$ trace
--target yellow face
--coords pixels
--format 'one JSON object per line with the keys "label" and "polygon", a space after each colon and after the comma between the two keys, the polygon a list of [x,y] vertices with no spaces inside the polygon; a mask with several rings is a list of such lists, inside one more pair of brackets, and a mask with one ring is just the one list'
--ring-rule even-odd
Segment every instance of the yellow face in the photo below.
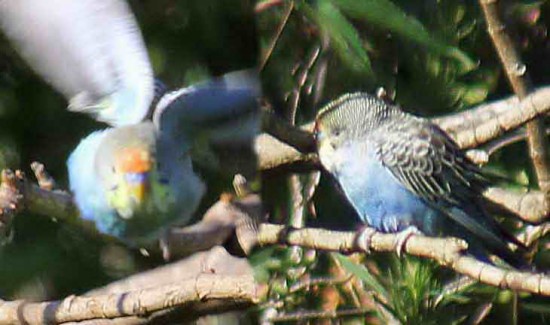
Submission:
{"label": "yellow face", "polygon": [[333,171],[337,170],[338,166],[340,165],[338,159],[339,155],[336,154],[337,150],[340,148],[343,143],[343,139],[340,131],[328,127],[324,124],[322,120],[317,119],[315,125],[314,133],[318,154],[322,164],[329,171]]}
{"label": "yellow face", "polygon": [[148,177],[151,170],[152,164],[151,158],[148,151],[132,148],[130,149],[125,149],[119,159],[121,159],[117,163],[125,177],[125,180],[128,185],[129,195],[133,199],[139,204],[143,202],[148,190],[149,181]]}
{"label": "yellow face", "polygon": [[149,152],[141,148],[125,148],[116,156],[114,169],[115,181],[116,186],[109,192],[108,197],[109,202],[119,213],[124,218],[130,218],[136,210],[142,209],[150,193],[150,180],[153,163],[152,158]]}

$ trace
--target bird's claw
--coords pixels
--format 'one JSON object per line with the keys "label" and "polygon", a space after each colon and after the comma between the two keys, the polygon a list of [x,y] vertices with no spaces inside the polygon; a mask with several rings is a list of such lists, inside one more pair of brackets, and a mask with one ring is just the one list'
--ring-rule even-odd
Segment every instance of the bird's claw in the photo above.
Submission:
{"label": "bird's claw", "polygon": [[376,234],[377,231],[373,228],[367,226],[360,230],[360,232],[359,232],[356,240],[357,246],[367,254],[371,252],[371,248],[370,250],[373,235]]}
{"label": "bird's claw", "polygon": [[5,169],[5,170],[0,171],[0,247],[7,243],[11,242],[14,233],[13,228],[13,223],[15,214],[21,207],[22,196],[20,192],[20,183],[23,179],[22,172],[14,173],[13,171]]}
{"label": "bird's claw", "polygon": [[31,163],[31,167],[38,182],[39,187],[45,190],[49,190],[50,191],[54,189],[55,185],[55,181],[46,170],[45,165],[36,161]]}
{"label": "bird's claw", "polygon": [[0,180],[0,214],[8,214],[14,212],[20,208],[20,203],[22,196],[19,190],[19,183],[23,180],[24,176],[18,171],[15,173],[10,170],[6,169],[1,171]]}
{"label": "bird's claw", "polygon": [[398,257],[401,258],[402,255],[404,251],[405,246],[407,242],[411,236],[421,234],[421,233],[416,227],[412,226],[396,234],[395,249]]}

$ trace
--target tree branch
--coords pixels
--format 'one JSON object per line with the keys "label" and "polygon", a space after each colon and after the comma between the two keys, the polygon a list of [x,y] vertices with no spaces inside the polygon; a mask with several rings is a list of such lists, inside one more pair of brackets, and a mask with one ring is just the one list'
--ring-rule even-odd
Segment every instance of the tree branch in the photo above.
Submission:
{"label": "tree branch", "polygon": [[250,306],[257,301],[256,285],[252,276],[232,276],[209,274],[201,274],[195,278],[185,279],[173,284],[127,292],[119,294],[109,294],[86,297],[78,296],[70,296],[60,301],[33,303],[22,301],[4,302],[0,303],[0,324],[24,323],[29,324],[58,323],[71,322],[95,319],[110,319],[132,315],[139,316],[145,316],[153,312],[173,307],[184,306],[191,303],[227,300],[238,304]]}
{"label": "tree branch", "polygon": [[483,194],[484,196],[493,202],[498,204],[513,212],[522,219],[522,220],[531,224],[539,224],[545,221],[548,217],[548,212],[545,203],[545,197],[543,193],[538,191],[531,191],[523,193],[496,187],[490,187]]}
{"label": "tree branch", "polygon": [[[501,288],[522,291],[546,296],[550,296],[550,277],[542,274],[505,269],[479,261],[462,253],[468,247],[465,241],[454,238],[434,238],[417,235],[413,235],[406,241],[403,251],[410,255],[431,259],[442,265],[482,283]],[[351,232],[344,232],[310,228],[296,229],[288,229],[283,226],[268,224],[264,224],[261,228],[259,241],[260,245],[270,245],[274,244],[295,245],[315,249],[344,252],[345,253],[362,252],[356,242],[357,233]],[[375,233],[371,238],[369,250],[380,252],[394,252],[398,241],[398,234],[389,234]]]}
{"label": "tree branch", "polygon": [[202,315],[217,313],[229,310],[240,310],[248,308],[257,302],[261,294],[257,291],[258,287],[253,278],[252,269],[245,258],[237,258],[230,255],[222,248],[218,247],[207,252],[196,254],[190,258],[133,276],[88,293],[84,296],[71,296],[59,301],[36,303],[21,301],[6,302],[0,300],[0,324],[12,324],[16,323],[35,324],[73,322],[91,320],[95,322],[102,319],[105,324],[123,323],[128,324],[142,323],[167,316],[168,313],[177,311],[177,321],[192,320]]}
{"label": "tree branch", "polygon": [[[532,86],[527,70],[526,66],[522,61],[518,52],[514,46],[511,38],[507,32],[506,27],[499,16],[498,0],[479,0],[480,4],[484,13],[487,24],[487,30],[492,40],[514,92],[520,100],[525,99],[531,90]],[[537,177],[539,187],[545,196],[545,205],[546,210],[550,210],[550,166],[549,143],[546,135],[544,122],[543,118],[538,118],[527,123],[528,142],[530,155]]]}
{"label": "tree branch", "polygon": [[[203,312],[210,313],[228,309],[245,309],[259,302],[265,293],[260,285],[255,282],[249,266],[242,267],[229,259],[237,259],[226,254],[225,250],[216,249],[208,253],[200,253],[216,257],[194,257],[147,272],[91,292],[86,296],[71,296],[59,301],[36,303],[22,301],[0,302],[0,324],[11,324],[15,322],[23,322],[31,324],[121,318],[133,323],[172,311],[176,308],[180,313],[198,315]],[[479,261],[464,254],[467,244],[462,240],[454,238],[433,238],[413,234],[404,244],[404,252],[410,255],[431,259],[442,265],[482,283],[501,288],[527,292],[546,296],[550,296],[550,277],[542,274],[505,269]],[[357,242],[357,233],[310,228],[292,229],[280,225],[262,224],[258,238],[259,245],[271,245],[278,244],[347,253],[358,252],[365,252]],[[374,233],[367,250],[379,252],[394,252],[399,240],[398,234]],[[214,254],[217,250],[222,253],[221,257]],[[243,258],[236,263],[247,263]]]}

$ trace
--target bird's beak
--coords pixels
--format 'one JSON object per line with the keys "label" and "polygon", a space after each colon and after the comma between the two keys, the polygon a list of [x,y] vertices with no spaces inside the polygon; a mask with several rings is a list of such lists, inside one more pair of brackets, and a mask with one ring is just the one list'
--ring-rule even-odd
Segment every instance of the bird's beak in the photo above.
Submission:
{"label": "bird's beak", "polygon": [[319,122],[315,121],[313,132],[313,137],[316,143],[318,142],[319,132],[318,123]]}
{"label": "bird's beak", "polygon": [[319,145],[322,140],[323,134],[319,127],[318,121],[316,121],[315,124],[313,131],[313,137],[316,145],[319,146]]}
{"label": "bird's beak", "polygon": [[129,194],[133,201],[138,205],[142,204],[146,198],[149,186],[148,173],[144,172],[142,173],[130,173],[126,175],[126,179],[128,184]]}

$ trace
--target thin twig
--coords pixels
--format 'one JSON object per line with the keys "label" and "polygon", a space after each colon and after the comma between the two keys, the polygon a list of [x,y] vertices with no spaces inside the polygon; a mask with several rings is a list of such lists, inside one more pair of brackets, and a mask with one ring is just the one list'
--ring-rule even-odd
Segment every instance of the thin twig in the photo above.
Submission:
{"label": "thin twig", "polygon": [[284,1],[286,0],[266,0],[256,4],[254,11],[257,13],[260,13],[270,8],[284,4]]}
{"label": "thin twig", "polygon": [[[276,32],[271,41],[267,49],[263,55],[259,66],[259,70],[262,71],[265,67],[270,58],[283,31],[288,22],[288,20],[293,11],[294,7],[294,2],[290,1],[288,6],[286,9],[282,20],[277,28]],[[256,5],[256,11],[258,12],[259,5]]]}
{"label": "thin twig", "polygon": [[374,312],[370,309],[350,309],[346,310],[324,311],[302,311],[293,313],[289,313],[279,314],[276,316],[269,318],[269,321],[274,322],[284,322],[306,320],[334,319],[338,319],[348,317],[358,316],[362,316],[367,315]]}
{"label": "thin twig", "polygon": [[[527,131],[523,128],[519,128],[501,137],[490,142],[483,146],[483,150],[484,150],[490,155],[494,154],[497,151],[505,147],[513,144],[517,142],[526,140],[528,136]],[[547,136],[550,135],[550,128],[546,128],[545,132]]]}
{"label": "thin twig", "polygon": [[289,288],[289,293],[295,293],[299,291],[306,290],[318,286],[333,286],[342,284],[348,282],[352,278],[352,274],[344,277],[339,278],[329,277],[315,278],[297,282]]}
{"label": "thin twig", "polygon": [[[533,88],[528,74],[526,65],[523,63],[518,52],[515,47],[503,21],[499,17],[499,9],[497,0],[480,0],[480,4],[483,10],[487,24],[487,29],[502,63],[508,79],[515,93],[520,100],[526,98]],[[550,166],[549,143],[546,136],[544,122],[543,118],[539,118],[527,123],[528,142],[530,155],[537,177],[539,187],[545,196],[546,209],[550,212]]]}

